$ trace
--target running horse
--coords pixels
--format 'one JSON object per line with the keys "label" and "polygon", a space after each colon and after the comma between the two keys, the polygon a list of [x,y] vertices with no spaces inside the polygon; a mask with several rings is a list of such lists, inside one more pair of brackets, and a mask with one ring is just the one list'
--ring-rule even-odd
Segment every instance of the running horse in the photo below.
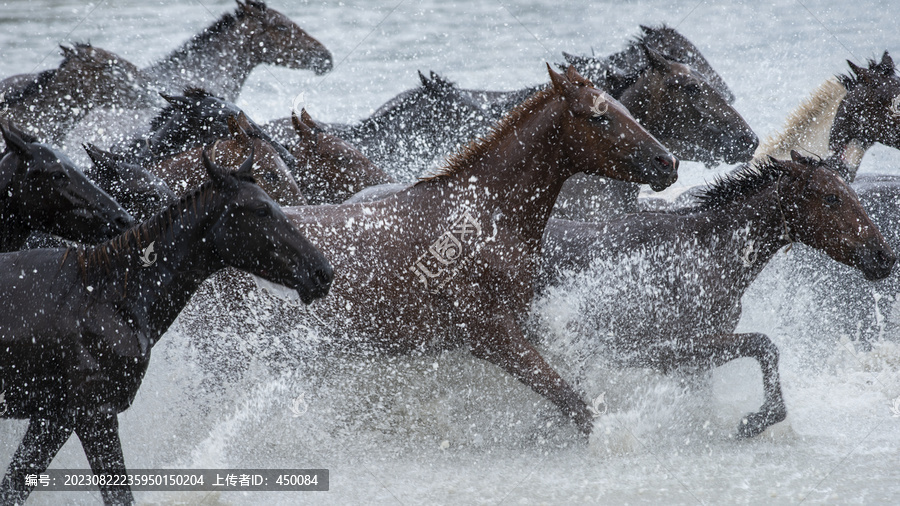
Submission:
{"label": "running horse", "polygon": [[678,161],[634,120],[623,106],[569,68],[563,76],[548,67],[552,85],[510,112],[486,138],[477,141],[453,158],[441,174],[422,180],[410,188],[373,203],[296,207],[284,209],[293,224],[327,253],[337,272],[331,298],[309,318],[324,318],[323,332],[333,332],[338,346],[359,347],[386,354],[408,354],[464,347],[477,357],[493,363],[552,402],[586,435],[592,430],[592,417],[586,404],[525,339],[518,319],[527,314],[544,228],[562,183],[572,174],[583,171],[648,184],[660,191],[675,181]]}
{"label": "running horse", "polygon": [[0,83],[0,88],[7,88],[0,97],[0,119],[14,122],[42,141],[56,144],[62,142],[68,132],[93,109],[99,107],[115,107],[136,108],[152,106],[159,100],[158,96],[143,87],[141,71],[128,61],[109,51],[84,43],[76,43],[72,47],[60,46],[64,58],[58,67],[38,73],[13,76]]}
{"label": "running horse", "polygon": [[331,53],[318,41],[303,30],[283,14],[267,6],[264,2],[255,0],[238,1],[236,12],[223,14],[218,20],[161,60],[142,70],[155,85],[169,93],[179,93],[187,87],[201,85],[210,92],[229,101],[236,100],[246,80],[254,68],[261,64],[277,65],[295,69],[312,69],[318,76],[330,71],[333,65]]}
{"label": "running horse", "polygon": [[822,161],[804,158],[794,152],[794,161],[769,160],[738,169],[700,192],[698,207],[674,212],[648,212],[626,215],[599,224],[551,219],[546,228],[538,287],[553,297],[555,305],[569,293],[583,305],[574,323],[566,326],[576,336],[568,338],[586,342],[590,351],[609,351],[616,362],[668,371],[686,367],[712,368],[741,357],[757,359],[762,370],[765,400],[759,411],[746,415],[739,425],[738,436],[752,437],[787,417],[778,372],[778,348],[765,334],[753,332],[735,333],[741,314],[741,297],[777,251],[796,242],[813,247],[837,261],[860,270],[869,281],[888,277],[897,257],[864,210],[853,190]]}
{"label": "running horse", "polygon": [[[211,180],[142,224],[105,243],[91,247],[28,250],[0,255],[0,303],[5,309],[0,316],[0,378],[6,404],[5,418],[29,419],[29,426],[0,485],[0,504],[23,503],[33,488],[24,481],[25,474],[43,473],[73,431],[78,435],[94,474],[124,474],[125,464],[118,433],[117,415],[132,404],[149,362],[151,350],[205,279],[228,265],[296,290],[305,304],[327,294],[333,273],[327,260],[294,228],[280,209],[252,180],[252,153],[236,172],[227,172],[204,157],[203,161]],[[134,503],[129,487],[100,485],[105,504]]]}
{"label": "running horse", "polygon": [[177,196],[164,181],[141,166],[127,162],[124,157],[102,150],[91,144],[86,144],[84,148],[93,163],[92,178],[98,185],[118,202],[139,222],[147,220],[169,204],[177,200]]}
{"label": "running horse", "polygon": [[90,243],[104,241],[130,228],[134,223],[132,217],[120,207],[116,201],[86,178],[67,157],[12,125],[6,126],[0,123],[0,130],[7,146],[0,160],[0,252],[14,251],[23,247],[31,232],[40,231],[72,240]]}

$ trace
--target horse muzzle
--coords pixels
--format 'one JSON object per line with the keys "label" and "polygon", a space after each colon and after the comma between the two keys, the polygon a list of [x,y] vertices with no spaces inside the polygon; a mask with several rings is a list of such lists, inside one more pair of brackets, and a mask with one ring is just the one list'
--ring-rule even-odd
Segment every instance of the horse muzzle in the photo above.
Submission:
{"label": "horse muzzle", "polygon": [[651,166],[651,171],[649,184],[653,191],[661,191],[672,185],[677,180],[678,176],[677,170],[679,165],[678,159],[670,155],[668,156],[659,156],[653,159]]}
{"label": "horse muzzle", "polygon": [[333,267],[326,261],[317,268],[311,270],[308,277],[304,283],[297,287],[297,292],[303,303],[308,305],[318,298],[322,298],[326,296],[330,290],[330,287],[334,277]]}
{"label": "horse muzzle", "polygon": [[896,261],[896,254],[888,247],[871,247],[861,246],[854,252],[854,266],[859,269],[867,280],[872,281],[883,279],[889,276]]}

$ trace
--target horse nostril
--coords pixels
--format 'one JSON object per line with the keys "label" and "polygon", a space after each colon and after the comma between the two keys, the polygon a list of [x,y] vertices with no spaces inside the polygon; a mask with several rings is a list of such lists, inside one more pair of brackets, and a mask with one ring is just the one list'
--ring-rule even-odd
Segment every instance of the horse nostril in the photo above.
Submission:
{"label": "horse nostril", "polygon": [[677,159],[673,157],[668,157],[660,156],[655,159],[662,167],[663,169],[670,170],[677,170],[679,163]]}

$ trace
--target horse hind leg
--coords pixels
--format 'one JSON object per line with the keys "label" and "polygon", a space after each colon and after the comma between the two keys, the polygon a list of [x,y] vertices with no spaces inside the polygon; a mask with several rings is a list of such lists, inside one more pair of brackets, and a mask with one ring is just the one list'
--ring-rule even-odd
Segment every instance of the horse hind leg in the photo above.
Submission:
{"label": "horse hind leg", "polygon": [[0,487],[0,505],[23,504],[35,486],[25,483],[25,474],[41,474],[48,468],[53,459],[72,433],[73,428],[71,423],[57,420],[31,418],[26,433],[11,461]]}
{"label": "horse hind leg", "polygon": [[[76,423],[75,431],[81,441],[88,461],[94,474],[121,475],[126,473],[125,463],[118,431],[118,422],[116,414],[96,414],[87,416]],[[101,494],[106,505],[134,504],[134,499],[130,488],[126,485],[100,485]]]}
{"label": "horse hind leg", "polygon": [[786,419],[786,409],[783,398],[778,369],[779,355],[777,347],[764,333],[741,333],[739,334],[725,334],[718,336],[709,343],[704,344],[699,351],[701,356],[692,358],[705,358],[712,361],[714,367],[735,359],[745,357],[756,359],[762,370],[764,393],[764,403],[757,412],[751,413],[743,418],[738,428],[738,437],[743,438],[753,437],[763,432],[768,427]]}

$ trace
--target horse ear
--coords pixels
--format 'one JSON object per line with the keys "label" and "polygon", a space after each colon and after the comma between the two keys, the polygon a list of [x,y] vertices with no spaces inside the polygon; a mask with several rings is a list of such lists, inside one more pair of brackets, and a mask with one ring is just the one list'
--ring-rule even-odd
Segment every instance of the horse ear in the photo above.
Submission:
{"label": "horse ear", "polygon": [[211,180],[216,184],[224,184],[226,181],[227,173],[224,169],[214,162],[215,152],[219,141],[217,140],[208,150],[204,149],[201,156],[203,164]]}
{"label": "horse ear", "polygon": [[0,129],[8,150],[11,150],[24,159],[31,159],[31,155],[29,151],[26,143],[18,134],[11,123],[8,126],[0,122]]}
{"label": "horse ear", "polygon": [[292,111],[291,119],[293,127],[296,133],[302,138],[309,138],[314,137],[314,131],[306,124],[298,116],[295,111]]}
{"label": "horse ear", "polygon": [[567,93],[571,86],[568,80],[562,75],[558,73],[553,70],[549,63],[547,63],[547,69],[549,73],[552,84],[554,88],[559,94],[564,95]]}
{"label": "horse ear", "polygon": [[893,74],[895,70],[895,67],[892,59],[887,50],[883,54],[880,64],[878,66],[884,75],[889,76]]}
{"label": "horse ear", "polygon": [[241,179],[252,179],[253,173],[253,166],[254,160],[255,148],[252,144],[251,147],[250,152],[248,156],[235,173],[236,176]]}
{"label": "horse ear", "polygon": [[852,72],[862,81],[868,84],[872,83],[872,75],[870,70],[866,68],[855,65],[852,61],[848,60],[846,61],[850,67]]}
{"label": "horse ear", "polygon": [[300,119],[302,122],[314,131],[317,132],[324,130],[324,128],[316,121],[310,115],[305,108],[301,109]]}
{"label": "horse ear", "polygon": [[641,30],[645,35],[649,35],[653,34],[656,30],[654,28],[644,25],[639,25],[639,26]]}
{"label": "horse ear", "polygon": [[645,44],[642,43],[641,46],[649,62],[651,67],[657,69],[664,70],[669,68],[669,61],[659,52]]}
{"label": "horse ear", "polygon": [[91,143],[85,143],[81,145],[93,163],[98,172],[103,173],[107,173],[115,163],[110,153],[104,151]]}
{"label": "horse ear", "polygon": [[160,96],[166,100],[170,104],[177,107],[187,105],[191,103],[187,98],[183,96],[179,96],[169,95],[160,91]]}

